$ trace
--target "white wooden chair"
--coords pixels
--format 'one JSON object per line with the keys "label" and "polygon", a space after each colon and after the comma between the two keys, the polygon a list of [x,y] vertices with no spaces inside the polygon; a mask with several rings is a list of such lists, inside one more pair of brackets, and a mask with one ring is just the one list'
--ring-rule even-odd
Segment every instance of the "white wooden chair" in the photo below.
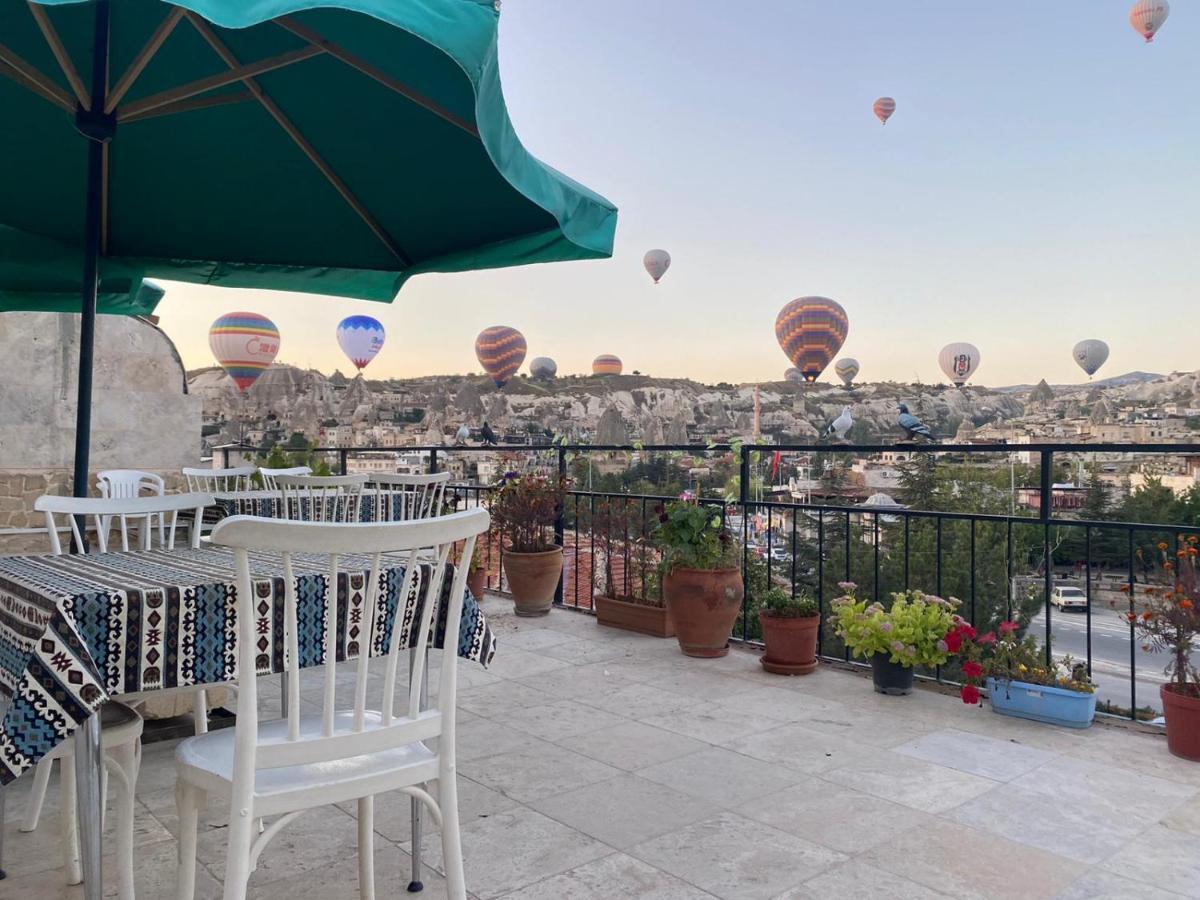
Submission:
{"label": "white wooden chair", "polygon": [[294,476],[305,476],[312,475],[312,469],[306,465],[284,468],[275,468],[259,467],[258,472],[261,478],[261,485],[264,490],[277,490],[276,477],[281,475]]}
{"label": "white wooden chair", "polygon": [[218,493],[232,493],[251,490],[253,486],[251,482],[251,477],[255,471],[255,466],[216,469],[184,467],[182,471],[189,492]]}
{"label": "white wooden chair", "polygon": [[375,474],[369,476],[371,484],[377,486],[376,521],[404,521],[442,515],[444,508],[446,487],[450,480],[449,472],[421,475],[399,474]]}
{"label": "white wooden chair", "polygon": [[[153,496],[163,496],[165,492],[165,480],[155,473],[140,470],[126,469],[100,471],[97,476],[97,486],[102,497],[113,499],[124,499],[146,495]],[[153,527],[156,518],[160,545],[166,545],[165,524],[161,515],[156,516],[151,514],[144,521],[145,527]]]}
{"label": "white wooden chair", "polygon": [[[44,494],[35,501],[35,509],[45,515],[52,553],[57,555],[63,552],[56,515],[65,518],[77,549],[83,551],[84,543],[80,522],[90,520],[95,531],[98,553],[109,552],[112,524],[117,522],[121,551],[130,551],[130,520],[146,519],[150,515],[161,515],[168,523],[163,549],[174,550],[179,513],[192,512],[198,522],[203,515],[203,510],[214,503],[213,497],[206,493],[186,493],[170,495],[119,499],[99,498],[78,498]],[[152,549],[152,528],[140,529],[140,550]],[[199,532],[193,528],[190,541],[192,547],[198,547]]]}
{"label": "white wooden chair", "polygon": [[[300,682],[296,582],[292,574],[292,554],[318,554],[328,557],[330,582],[336,585],[340,554],[370,554],[364,645],[370,642],[377,626],[379,582],[385,554],[396,554],[386,564],[404,561],[405,577],[397,597],[409,597],[420,558],[432,551],[435,558],[418,627],[417,647],[429,646],[433,631],[435,598],[441,597],[448,558],[455,543],[464,542],[467,554],[490,523],[487,511],[477,509],[432,519],[396,523],[334,524],[242,517],[227,518],[213,532],[213,543],[234,548],[237,584],[238,670],[241,676],[236,727],[182,741],[176,752],[180,836],[179,899],[190,900],[194,896],[199,812],[212,794],[230,804],[224,900],[243,900],[258,857],[272,838],[305,809],[354,800],[358,802],[359,897],[374,900],[373,797],[398,790],[422,800],[441,827],[448,895],[455,900],[466,898],[458,817],[455,752],[456,655],[466,577],[466,567],[457,567],[450,592],[436,698],[431,708],[422,710],[418,699],[428,676],[425,653],[416,654],[404,711],[395,709],[401,628],[393,628],[388,648],[381,710],[367,710],[368,653],[361,654],[356,663],[353,707],[339,707],[336,692],[335,629],[329,629],[325,648],[323,705],[321,715],[303,715],[299,697]],[[255,670],[257,653],[251,556],[256,552],[282,553],[285,582],[284,641],[290,697],[288,717],[259,724]],[[327,621],[338,621],[337,590],[326,592]],[[278,817],[259,835],[255,822],[264,817]]]}
{"label": "white wooden chair", "polygon": [[330,476],[276,475],[275,480],[280,493],[280,519],[335,523],[358,523],[361,500],[368,479],[368,475]]}

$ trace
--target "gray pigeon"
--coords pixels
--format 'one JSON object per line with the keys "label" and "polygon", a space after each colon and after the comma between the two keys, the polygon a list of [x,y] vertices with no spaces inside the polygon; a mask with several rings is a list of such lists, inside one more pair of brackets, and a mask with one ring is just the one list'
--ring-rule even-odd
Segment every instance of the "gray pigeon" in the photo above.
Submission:
{"label": "gray pigeon", "polygon": [[845,442],[848,433],[853,425],[853,420],[851,414],[851,410],[849,406],[844,406],[839,416],[830,423],[823,434],[823,437],[833,437],[840,442]]}
{"label": "gray pigeon", "polygon": [[898,424],[905,430],[907,440],[914,441],[919,437],[932,441],[933,436],[929,428],[918,418],[910,413],[906,404],[900,403],[899,408]]}
{"label": "gray pigeon", "polygon": [[457,445],[465,445],[470,436],[470,427],[465,423],[460,426],[456,433],[455,439]]}

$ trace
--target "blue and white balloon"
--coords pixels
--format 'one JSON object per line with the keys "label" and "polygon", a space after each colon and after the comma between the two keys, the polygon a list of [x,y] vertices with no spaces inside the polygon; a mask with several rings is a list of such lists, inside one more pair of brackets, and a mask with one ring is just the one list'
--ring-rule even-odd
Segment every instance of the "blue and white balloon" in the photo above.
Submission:
{"label": "blue and white balloon", "polygon": [[337,330],[337,340],[342,350],[360,372],[378,355],[383,346],[385,338],[385,330],[379,321],[370,316],[356,315],[343,319],[339,324]]}

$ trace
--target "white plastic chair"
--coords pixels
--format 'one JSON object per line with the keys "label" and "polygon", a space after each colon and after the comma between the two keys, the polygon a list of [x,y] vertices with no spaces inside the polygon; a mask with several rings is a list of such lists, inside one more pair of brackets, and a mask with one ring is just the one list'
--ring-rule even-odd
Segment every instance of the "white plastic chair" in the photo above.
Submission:
{"label": "white plastic chair", "polygon": [[217,469],[184,467],[182,471],[189,492],[218,493],[234,493],[252,489],[251,478],[255,470],[254,466]]}
{"label": "white plastic chair", "polygon": [[[55,516],[65,516],[77,549],[83,551],[84,543],[79,521],[91,519],[96,535],[96,545],[100,553],[109,552],[110,534],[113,521],[119,523],[120,551],[130,550],[129,531],[129,520],[147,519],[151,515],[169,516],[164,549],[174,550],[179,512],[193,512],[196,522],[202,518],[204,508],[214,503],[213,497],[206,493],[185,493],[169,495],[120,499],[98,498],[78,498],[44,494],[35,501],[35,510],[44,513],[52,552],[57,555],[63,552]],[[140,550],[150,550],[152,543],[152,529],[142,528],[140,536]],[[198,547],[199,531],[193,528],[190,542],[192,547]]]}
{"label": "white plastic chair", "polygon": [[334,523],[359,523],[361,498],[368,479],[368,475],[329,476],[276,475],[275,479],[281,498],[279,515],[281,519]]}
{"label": "white plastic chair", "polygon": [[[464,541],[468,555],[490,524],[486,510],[476,509],[448,516],[402,523],[332,524],[232,516],[214,528],[213,543],[233,548],[236,568],[239,673],[255,673],[258,650],[251,556],[256,552],[282,553],[285,584],[284,639],[290,697],[288,718],[258,724],[257,679],[251,674],[241,676],[236,727],[182,741],[176,752],[180,836],[179,899],[190,900],[194,896],[199,811],[213,794],[229,803],[230,819],[224,893],[225,900],[243,900],[259,855],[275,835],[304,810],[352,800],[358,801],[359,892],[363,900],[374,900],[373,841],[373,799],[376,794],[399,790],[422,801],[442,828],[443,855],[449,898],[462,900],[466,897],[458,817],[455,754],[456,654],[466,576],[466,567],[457,567],[449,597],[436,700],[422,711],[419,698],[427,676],[424,652],[416,654],[404,713],[394,708],[402,628],[393,627],[389,642],[381,710],[367,710],[368,652],[356,660],[354,706],[338,708],[336,692],[336,628],[329,629],[325,648],[323,709],[320,715],[302,715],[299,693],[300,680],[296,583],[292,568],[292,554],[327,556],[331,583],[336,584],[340,554],[370,554],[363,646],[371,644],[377,627],[379,583],[384,554],[404,554],[405,576],[397,597],[409,597],[420,556],[433,552],[435,559],[417,632],[417,647],[428,647],[450,552],[455,543]],[[337,590],[326,592],[327,621],[338,621]],[[263,817],[278,817],[259,835],[254,823]]]}
{"label": "white plastic chair", "polygon": [[369,476],[371,484],[377,486],[376,521],[403,521],[427,518],[443,514],[446,487],[450,480],[449,472],[422,475],[400,474],[375,474]]}
{"label": "white plastic chair", "polygon": [[[109,782],[115,780],[116,785],[118,897],[122,900],[135,900],[133,850],[136,782],[140,765],[143,719],[135,710],[121,702],[110,701],[101,708],[101,743],[104,759],[100,805],[105,808]],[[61,839],[68,885],[76,885],[83,881],[78,830],[78,814],[74,768],[74,740],[66,739],[37,763],[25,816],[19,828],[23,832],[34,832],[39,820],[54,762],[60,760],[61,820]]]}
{"label": "white plastic chair", "polygon": [[294,476],[305,476],[312,475],[312,469],[306,465],[284,468],[274,468],[259,467],[258,472],[261,478],[263,490],[277,490],[276,477],[281,475]]}
{"label": "white plastic chair", "polygon": [[[162,497],[165,493],[165,480],[155,473],[139,470],[119,469],[100,471],[97,476],[98,488],[102,497],[113,499],[125,499],[146,495]],[[156,517],[160,545],[166,545],[165,526],[162,516],[148,515],[144,523],[146,527],[153,527]]]}

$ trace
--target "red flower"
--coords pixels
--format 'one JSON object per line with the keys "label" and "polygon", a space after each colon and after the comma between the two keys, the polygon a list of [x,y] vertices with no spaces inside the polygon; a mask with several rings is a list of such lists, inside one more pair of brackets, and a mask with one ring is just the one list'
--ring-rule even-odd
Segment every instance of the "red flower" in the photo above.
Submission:
{"label": "red flower", "polygon": [[976,636],[976,630],[972,625],[965,623],[959,626],[958,630],[963,637],[968,640],[973,640]]}
{"label": "red flower", "polygon": [[1002,634],[1008,635],[1016,632],[1019,628],[1019,623],[1014,621],[1006,621],[999,624],[999,629]]}
{"label": "red flower", "polygon": [[980,703],[980,694],[978,688],[973,685],[968,684],[962,686],[960,694],[962,700],[965,704],[972,705]]}
{"label": "red flower", "polygon": [[968,661],[963,664],[963,671],[964,675],[970,678],[977,678],[981,676],[983,672],[983,669],[981,664],[975,661]]}
{"label": "red flower", "polygon": [[990,631],[980,636],[975,640],[977,644],[990,646],[995,644],[997,641],[996,634]]}
{"label": "red flower", "polygon": [[962,634],[956,629],[947,633],[944,638],[950,653],[956,654],[961,650],[962,640]]}

